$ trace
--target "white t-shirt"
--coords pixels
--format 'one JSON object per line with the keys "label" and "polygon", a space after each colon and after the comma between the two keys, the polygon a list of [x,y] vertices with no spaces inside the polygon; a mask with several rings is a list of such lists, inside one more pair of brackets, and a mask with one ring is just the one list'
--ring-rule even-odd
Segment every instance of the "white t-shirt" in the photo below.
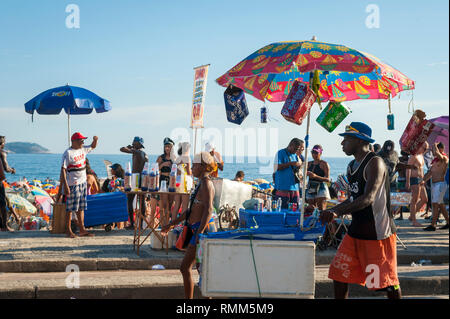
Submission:
{"label": "white t-shirt", "polygon": [[87,182],[86,173],[86,155],[93,150],[90,146],[84,146],[79,149],[74,149],[70,148],[65,151],[63,155],[62,162],[62,167],[67,170],[67,180],[68,186],[73,186],[81,184]]}

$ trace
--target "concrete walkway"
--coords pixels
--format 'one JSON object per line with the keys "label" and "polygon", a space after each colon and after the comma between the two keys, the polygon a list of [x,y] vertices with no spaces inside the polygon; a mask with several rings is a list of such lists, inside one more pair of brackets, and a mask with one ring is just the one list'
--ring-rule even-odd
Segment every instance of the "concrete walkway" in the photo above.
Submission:
{"label": "concrete walkway", "polygon": [[[173,249],[166,250],[154,250],[150,248],[150,238],[142,245],[139,257],[133,249],[133,231],[121,230],[114,230],[110,232],[94,229],[95,237],[70,239],[63,235],[54,235],[45,230],[35,231],[22,231],[10,233],[0,232],[0,272],[52,272],[65,271],[66,265],[71,264],[76,264],[84,271],[107,270],[149,270],[154,264],[161,264],[167,269],[178,269],[184,253]],[[398,238],[406,245],[406,249],[398,242],[397,248],[398,260],[398,265],[409,265],[422,259],[431,260],[432,264],[449,263],[449,230],[438,230],[434,232],[426,232],[419,228],[410,226],[408,220],[398,221]],[[336,248],[329,248],[322,251],[316,249],[316,265],[329,265],[336,252]],[[423,225],[428,222],[422,220]]]}
{"label": "concrete walkway", "polygon": [[[22,231],[11,233],[0,232],[0,298],[179,298],[183,298],[183,287],[181,275],[178,270],[184,253],[174,250],[151,250],[149,239],[141,249],[139,257],[133,249],[133,231],[115,230],[106,233],[103,229],[93,229],[95,237],[70,239],[62,235],[53,235],[46,231]],[[413,296],[430,297],[448,294],[449,230],[439,230],[432,232],[425,232],[421,228],[411,227],[407,219],[402,221],[397,221],[399,239],[407,246],[406,250],[399,242],[397,247],[400,283],[405,296]],[[333,296],[332,282],[327,278],[328,266],[337,251],[333,247],[322,251],[316,249],[316,298],[329,298]],[[70,264],[78,266],[81,273],[79,289],[67,289],[65,282],[67,277],[66,268]],[[351,286],[350,295],[357,297],[383,296],[384,294],[368,292],[364,287]],[[411,268],[411,262],[417,263],[421,260],[431,260],[432,265]],[[167,270],[151,270],[155,264],[162,264]],[[420,220],[425,226],[430,222]],[[199,289],[195,293],[200,297]]]}
{"label": "concrete walkway", "polygon": [[[161,299],[165,298],[174,299],[184,297],[182,277],[178,270],[145,270],[135,271],[83,271],[79,273],[79,288],[74,287],[74,280],[73,273],[58,272],[54,273],[6,273],[0,274],[0,298],[30,298],[34,299],[51,298],[114,298],[128,299],[135,298]],[[448,265],[424,266],[420,267],[400,266],[398,270],[401,288],[404,296],[440,296],[449,294]],[[328,279],[328,266],[317,266],[315,272],[315,298],[333,298],[333,286],[332,281]],[[351,297],[370,297],[385,296],[385,293],[368,291],[365,287],[350,285],[349,293]],[[194,282],[198,282],[198,272],[193,271]],[[202,296],[197,286],[195,292],[197,299]]]}

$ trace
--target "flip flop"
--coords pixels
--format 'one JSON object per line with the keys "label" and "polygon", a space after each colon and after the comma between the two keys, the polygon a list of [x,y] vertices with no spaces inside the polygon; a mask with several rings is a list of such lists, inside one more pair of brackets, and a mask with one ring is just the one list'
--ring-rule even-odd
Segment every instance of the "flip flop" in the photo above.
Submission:
{"label": "flip flop", "polygon": [[80,237],[94,237],[95,235],[91,233],[87,233],[89,232],[83,234],[79,234]]}
{"label": "flip flop", "polygon": [[424,226],[416,221],[414,222],[412,222],[412,226],[415,227],[422,227]]}

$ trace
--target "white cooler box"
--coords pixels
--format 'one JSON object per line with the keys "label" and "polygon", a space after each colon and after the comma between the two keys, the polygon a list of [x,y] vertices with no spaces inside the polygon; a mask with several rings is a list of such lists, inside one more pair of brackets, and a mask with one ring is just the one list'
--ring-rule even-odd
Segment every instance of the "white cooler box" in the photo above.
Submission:
{"label": "white cooler box", "polygon": [[243,207],[243,203],[247,200],[252,199],[252,186],[244,183],[234,181],[227,179],[213,179],[213,183],[215,188],[214,207],[218,210],[223,206],[227,204],[231,207],[236,206],[236,211]]}
{"label": "white cooler box", "polygon": [[168,248],[172,250],[175,246],[177,238],[177,235],[171,229],[168,233],[168,236],[163,238],[165,239],[164,244],[161,241],[154,233],[158,233],[159,236],[162,230],[158,229],[154,231],[153,231],[150,236],[150,245],[152,249],[157,250],[165,249],[166,247],[166,243],[168,243]]}
{"label": "white cooler box", "polygon": [[314,298],[315,284],[315,246],[313,242],[307,241],[252,240],[255,262],[254,264],[249,240],[235,239],[210,239],[204,238],[202,242],[202,262],[201,271],[202,277],[201,287],[202,295],[208,297],[260,297],[255,270],[255,264],[262,298]]}

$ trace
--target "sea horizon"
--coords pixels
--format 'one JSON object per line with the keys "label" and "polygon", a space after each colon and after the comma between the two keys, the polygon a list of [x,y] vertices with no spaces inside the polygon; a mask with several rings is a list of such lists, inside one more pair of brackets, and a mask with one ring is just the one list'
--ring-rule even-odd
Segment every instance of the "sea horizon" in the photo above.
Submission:
{"label": "sea horizon", "polygon": [[[36,179],[41,181],[47,178],[54,180],[59,180],[59,177],[62,158],[62,153],[28,154],[10,153],[7,158],[9,165],[17,170],[15,175],[7,174],[7,180],[10,182],[18,181],[24,177],[28,180]],[[273,161],[275,156],[223,156],[224,162],[224,170],[219,172],[219,177],[233,179],[237,171],[242,170],[246,175],[245,180],[265,179],[272,183]],[[113,163],[119,163],[122,167],[126,167],[127,162],[131,162],[132,157],[131,154],[105,154],[89,153],[88,157],[91,166],[99,178],[106,178],[107,174],[105,160]],[[347,164],[351,161],[352,157],[321,157],[330,164],[330,176],[334,181],[339,174],[344,174],[346,170]],[[150,163],[155,162],[157,158],[160,154],[148,154]]]}

